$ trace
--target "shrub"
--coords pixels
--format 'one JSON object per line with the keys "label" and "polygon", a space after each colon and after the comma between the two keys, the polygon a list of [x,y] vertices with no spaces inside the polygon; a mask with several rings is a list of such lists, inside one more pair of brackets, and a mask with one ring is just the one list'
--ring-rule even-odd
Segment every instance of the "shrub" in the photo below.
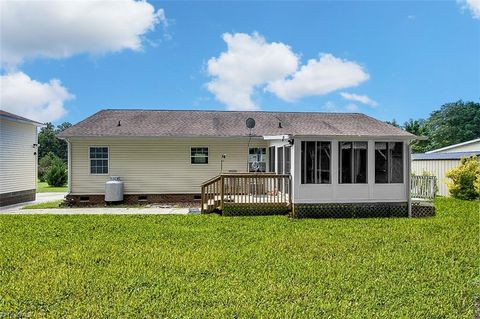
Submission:
{"label": "shrub", "polygon": [[477,192],[479,195],[480,197],[480,174],[478,174],[478,175],[475,182],[475,188]]}
{"label": "shrub", "polygon": [[462,158],[459,166],[450,170],[445,175],[452,180],[447,183],[450,192],[453,197],[461,199],[470,200],[477,199],[480,195],[480,193],[476,185],[480,175],[480,163],[474,155],[470,157]]}
{"label": "shrub", "polygon": [[38,177],[41,182],[45,182],[46,180],[46,173],[51,166],[54,161],[60,158],[52,152],[49,152],[43,157],[39,160],[38,167]]}
{"label": "shrub", "polygon": [[57,157],[57,158],[52,161],[51,165],[45,174],[45,179],[50,186],[59,187],[64,186],[67,182],[68,179],[67,168],[65,164],[61,159]]}

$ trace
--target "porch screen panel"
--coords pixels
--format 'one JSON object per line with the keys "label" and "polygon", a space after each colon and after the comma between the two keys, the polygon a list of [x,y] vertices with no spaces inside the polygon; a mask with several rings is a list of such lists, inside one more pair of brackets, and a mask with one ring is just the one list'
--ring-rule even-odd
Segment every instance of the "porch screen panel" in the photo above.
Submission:
{"label": "porch screen panel", "polygon": [[353,172],[352,168],[353,160],[353,142],[340,142],[339,153],[340,168],[339,172],[340,176],[340,183],[352,183],[352,176]]}
{"label": "porch screen panel", "polygon": [[284,157],[285,163],[284,167],[285,165],[284,173],[286,174],[290,174],[291,170],[291,147],[286,147],[284,148],[285,152],[285,156]]}
{"label": "porch screen panel", "polygon": [[389,145],[389,149],[391,153],[391,183],[403,183],[403,143],[401,142],[390,142]]}
{"label": "porch screen panel", "polygon": [[275,146],[271,146],[273,147],[269,147],[269,172],[275,172]]}
{"label": "porch screen panel", "polygon": [[375,145],[375,183],[388,183],[388,142],[376,142]]}
{"label": "porch screen panel", "polygon": [[367,162],[368,142],[339,142],[339,179],[340,183],[367,183]]}
{"label": "porch screen panel", "polygon": [[283,147],[279,147],[278,149],[277,147],[277,172],[278,174],[282,174],[284,173],[283,166],[284,163],[283,162],[284,149]]}
{"label": "porch screen panel", "polygon": [[354,183],[367,183],[367,142],[354,142]]}
{"label": "porch screen panel", "polygon": [[302,184],[315,184],[330,183],[330,169],[331,165],[330,163],[331,159],[330,155],[331,147],[331,142],[307,141],[303,141],[301,145],[301,180]]}
{"label": "porch screen panel", "polygon": [[403,183],[404,168],[403,157],[403,142],[375,142],[375,183]]}
{"label": "porch screen panel", "polygon": [[320,154],[319,158],[320,160],[320,183],[330,183],[331,167],[330,169],[331,163],[331,143],[329,142],[319,142]]}

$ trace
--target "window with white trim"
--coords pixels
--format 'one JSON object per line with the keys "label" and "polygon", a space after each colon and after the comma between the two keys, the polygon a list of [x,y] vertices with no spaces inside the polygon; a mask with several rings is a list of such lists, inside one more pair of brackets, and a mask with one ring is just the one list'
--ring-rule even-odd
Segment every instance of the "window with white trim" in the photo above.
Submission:
{"label": "window with white trim", "polygon": [[109,166],[109,152],[108,147],[89,147],[90,173],[93,174],[108,174]]}
{"label": "window with white trim", "polygon": [[403,142],[375,142],[375,183],[403,183]]}
{"label": "window with white trim", "polygon": [[266,162],[267,164],[266,148],[250,147],[249,149],[249,153],[248,162],[249,172],[266,172]]}
{"label": "window with white trim", "polygon": [[191,164],[208,164],[208,147],[191,147]]}

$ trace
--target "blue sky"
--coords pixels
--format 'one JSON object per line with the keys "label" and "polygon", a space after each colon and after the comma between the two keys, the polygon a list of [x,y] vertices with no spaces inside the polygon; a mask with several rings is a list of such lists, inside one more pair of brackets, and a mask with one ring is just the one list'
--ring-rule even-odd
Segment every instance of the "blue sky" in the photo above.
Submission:
{"label": "blue sky", "polygon": [[[254,109],[281,111],[357,111],[385,120],[395,119],[402,123],[407,119],[425,117],[445,103],[460,100],[480,101],[480,21],[465,3],[443,1],[439,2],[287,2],[171,2],[150,2],[157,12],[162,9],[161,21],[156,23],[153,31],[146,31],[139,35],[141,44],[135,48],[111,49],[74,49],[60,56],[50,53],[23,53],[22,60],[2,68],[2,78],[19,71],[32,81],[49,84],[55,78],[67,93],[55,100],[66,111],[52,120],[57,123],[67,121],[75,123],[103,108],[217,109],[242,109],[242,102],[249,99]],[[268,69],[258,75],[258,82],[245,84],[253,70],[236,66],[234,77],[247,79],[240,82],[228,80],[230,64],[219,59],[221,53],[229,51],[223,37],[226,32],[233,36],[232,45],[242,40],[235,35],[244,34],[245,45],[258,44],[261,50],[283,50],[275,63],[267,59]],[[337,87],[308,89],[308,81],[318,79],[306,77],[292,88],[284,84],[311,59],[320,60],[320,53],[329,54],[337,65],[353,67],[360,74],[354,79],[339,78]],[[3,96],[2,108],[32,117],[42,106],[29,109],[23,106],[29,101],[19,101]],[[251,95],[239,97],[233,108],[229,89],[251,91]],[[220,78],[222,91],[210,89],[208,83]],[[218,73],[209,69],[209,61],[213,58],[217,59]],[[242,64],[245,58],[230,50],[232,59]],[[298,60],[287,67],[283,60],[295,56]],[[272,81],[283,81],[278,89],[270,89]],[[43,121],[52,112],[43,105]],[[10,40],[11,51],[19,52],[14,41]],[[271,76],[279,68],[285,68],[279,74]],[[217,99],[223,91],[228,97]],[[11,37],[21,33],[13,29]],[[270,47],[275,42],[282,48]],[[2,60],[8,59],[2,51]],[[332,72],[342,72],[336,67]]]}

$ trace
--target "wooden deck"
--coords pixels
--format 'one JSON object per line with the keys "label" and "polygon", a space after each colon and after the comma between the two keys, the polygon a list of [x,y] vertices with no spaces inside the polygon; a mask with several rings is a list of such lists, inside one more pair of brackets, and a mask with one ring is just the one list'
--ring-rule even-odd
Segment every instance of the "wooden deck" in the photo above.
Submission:
{"label": "wooden deck", "polygon": [[207,213],[217,210],[222,211],[226,204],[250,205],[255,204],[278,204],[291,205],[291,179],[290,175],[269,173],[238,173],[236,174],[222,174],[202,184],[202,202],[201,204],[202,212]]}

